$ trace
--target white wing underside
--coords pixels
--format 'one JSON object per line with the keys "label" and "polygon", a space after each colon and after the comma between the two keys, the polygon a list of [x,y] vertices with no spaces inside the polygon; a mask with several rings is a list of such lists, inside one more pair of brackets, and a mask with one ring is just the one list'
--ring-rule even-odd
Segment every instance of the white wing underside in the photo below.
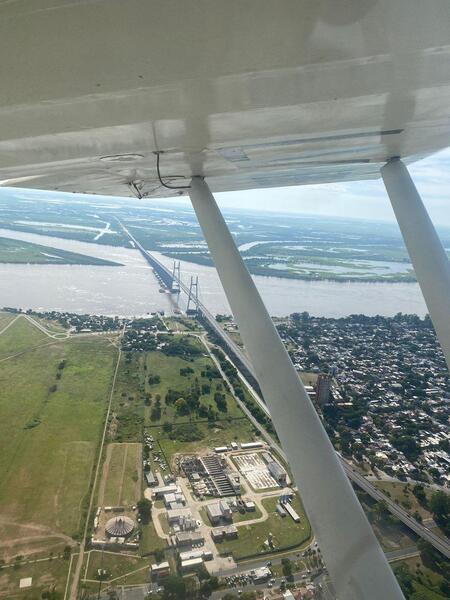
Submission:
{"label": "white wing underside", "polygon": [[250,0],[77,0],[0,1],[0,185],[125,196],[137,193],[145,196],[174,195],[158,183],[154,151],[161,151],[161,172],[167,183],[185,185],[191,175],[205,175],[213,192],[375,178],[380,168],[391,155],[415,160],[449,145],[450,135],[450,5],[447,0]]}

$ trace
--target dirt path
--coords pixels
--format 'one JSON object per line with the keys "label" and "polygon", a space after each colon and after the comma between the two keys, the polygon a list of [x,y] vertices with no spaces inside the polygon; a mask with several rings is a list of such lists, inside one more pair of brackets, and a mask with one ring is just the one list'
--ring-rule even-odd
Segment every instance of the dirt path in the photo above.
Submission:
{"label": "dirt path", "polygon": [[[46,526],[33,523],[23,523],[12,521],[7,517],[0,515],[0,530],[1,525],[17,527],[17,538],[9,538],[5,541],[0,540],[0,548],[3,558],[7,556],[14,556],[18,554],[26,555],[35,553],[41,549],[31,545],[35,542],[43,540],[55,539],[55,543],[51,545],[60,545],[63,541],[67,545],[73,546],[74,542],[72,538],[62,533],[54,531],[50,528]],[[41,550],[47,550],[49,546],[47,543]],[[24,534],[21,534],[22,530]]]}
{"label": "dirt path", "polygon": [[36,328],[47,336],[53,339],[66,339],[71,336],[69,332],[53,332],[37,321],[29,315],[22,315],[29,323],[36,327]]}
{"label": "dirt path", "polygon": [[125,447],[123,455],[123,460],[121,477],[118,494],[118,499],[117,506],[122,506],[123,485],[124,481],[127,460],[128,450],[128,444],[126,444]]}
{"label": "dirt path", "polygon": [[99,488],[98,499],[98,506],[104,506],[104,499],[106,484],[108,477],[111,458],[114,446],[114,444],[109,444],[107,447],[105,459],[104,463],[103,468],[102,476]]}
{"label": "dirt path", "polygon": [[66,445],[64,461],[64,464],[57,491],[54,497],[55,520],[56,526],[60,527],[59,508],[59,497],[63,487],[63,484],[67,466],[68,455],[69,451],[69,447]]}
{"label": "dirt path", "polygon": [[21,316],[19,315],[18,315],[7,324],[4,328],[0,330],[0,335],[7,331],[9,327],[11,327],[16,320]]}
{"label": "dirt path", "polygon": [[143,445],[139,444],[136,454],[136,471],[138,476],[135,487],[135,497],[138,501],[141,497],[142,483],[142,446]]}
{"label": "dirt path", "polygon": [[[119,348],[116,365],[114,372],[113,378],[105,420],[101,442],[99,449],[92,488],[82,541],[80,545],[80,550],[75,568],[71,588],[70,586],[69,600],[77,600],[78,586],[83,562],[86,544],[87,533],[95,495],[100,467],[106,435],[113,397],[122,353],[120,347]],[[122,331],[122,336],[125,331],[125,325]]]}

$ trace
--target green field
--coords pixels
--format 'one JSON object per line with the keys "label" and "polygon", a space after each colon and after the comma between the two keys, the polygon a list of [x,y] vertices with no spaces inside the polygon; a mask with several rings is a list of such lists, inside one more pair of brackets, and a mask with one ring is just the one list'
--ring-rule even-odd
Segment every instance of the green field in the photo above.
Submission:
{"label": "green field", "polygon": [[202,326],[198,321],[193,319],[181,316],[172,317],[164,318],[164,322],[169,330],[176,332],[197,331],[204,331]]}
{"label": "green field", "polygon": [[[237,539],[225,541],[218,544],[220,554],[226,554],[231,552],[236,560],[252,555],[263,554],[303,545],[311,539],[311,529],[300,500],[296,496],[292,505],[301,519],[300,523],[295,523],[288,514],[284,519],[274,511],[279,498],[270,498],[262,501],[269,515],[267,520],[247,526],[243,525],[238,527],[239,535]],[[270,550],[264,544],[269,532],[273,533],[274,550]]]}
{"label": "green field", "polygon": [[399,521],[394,519],[379,518],[376,511],[376,502],[370,497],[359,489],[355,488],[356,493],[376,535],[384,551],[394,550],[410,546],[416,543],[416,538],[412,531]]}
{"label": "green field", "polygon": [[38,322],[50,332],[53,333],[63,333],[69,330],[57,321],[36,316],[35,314],[31,314],[33,319]]}
{"label": "green field", "polygon": [[444,580],[443,576],[435,571],[425,566],[420,556],[392,563],[391,566],[395,573],[401,565],[406,566],[412,579],[413,595],[409,596],[415,600],[448,600],[448,595],[442,591],[441,586]]}
{"label": "green field", "polygon": [[109,440],[120,442],[126,441],[131,442],[140,442],[142,439],[142,428],[144,424],[144,401],[140,385],[142,379],[143,363],[146,354],[134,352],[135,353],[122,353],[119,367],[117,375],[113,399],[113,411],[117,418],[117,426],[109,432]]}
{"label": "green field", "polygon": [[165,534],[169,534],[170,532],[170,527],[168,521],[167,515],[165,514],[159,514],[158,517],[159,520],[163,531]]}
{"label": "green field", "polygon": [[[220,416],[227,417],[242,417],[243,414],[230,393],[224,391],[222,378],[210,380],[206,377],[202,377],[206,367],[214,367],[211,359],[207,356],[200,356],[191,362],[177,357],[167,356],[160,352],[149,352],[146,356],[146,374],[156,374],[160,376],[161,380],[160,384],[151,385],[145,380],[145,392],[151,393],[153,399],[158,393],[163,401],[169,388],[179,391],[181,395],[192,386],[197,378],[200,386],[204,384],[210,385],[211,393],[201,395],[201,404],[215,408],[214,391],[226,393],[227,411]],[[149,409],[146,413],[146,422],[156,423],[167,421],[173,422],[186,420],[187,419],[177,415],[174,406],[163,403],[162,415],[160,420],[151,421]],[[190,368],[195,372],[185,376],[180,375],[180,370],[184,368]]]}
{"label": "green field", "polygon": [[[117,428],[109,438],[115,441],[140,441],[142,437],[142,426],[156,427],[168,421],[173,424],[189,422],[205,423],[206,417],[196,413],[185,415],[178,414],[174,404],[166,402],[165,398],[169,389],[178,391],[177,398],[186,396],[197,380],[199,386],[210,385],[210,392],[200,395],[200,405],[207,410],[209,406],[217,412],[217,420],[229,428],[231,418],[237,437],[248,436],[253,431],[233,397],[224,387],[224,383],[221,377],[210,379],[203,375],[207,367],[213,368],[213,363],[208,356],[201,355],[191,360],[166,355],[158,351],[129,353],[123,353],[119,369],[113,401],[113,408],[117,418]],[[214,395],[215,391],[224,394],[226,401],[226,411],[217,411]],[[158,397],[160,397],[161,407],[160,417],[156,419],[152,412]],[[208,436],[212,439],[232,441],[235,437],[229,434]],[[149,377],[156,375],[160,378],[159,383],[149,383]],[[184,376],[180,374],[180,370],[189,368],[194,371]]]}
{"label": "green field", "polygon": [[[99,444],[117,350],[102,338],[72,339],[25,352],[0,364],[0,475],[2,483],[0,487],[0,557],[37,552],[40,539],[45,547],[50,537],[63,544],[71,544],[71,536],[78,537],[81,530],[94,457]],[[0,339],[0,353],[10,353],[17,349],[14,341],[22,349],[35,345],[43,334],[21,317]],[[8,539],[21,539],[21,544],[8,545]]]}
{"label": "green field", "polygon": [[154,526],[151,521],[149,524],[141,526],[140,554],[143,556],[148,556],[146,555],[152,554],[159,549],[165,549],[167,544],[165,540],[161,539],[157,534]]}
{"label": "green field", "polygon": [[5,312],[0,312],[0,331],[4,329],[17,315],[11,313]]}
{"label": "green field", "polygon": [[52,340],[36,327],[31,324],[24,316],[19,316],[15,322],[0,336],[0,360],[46,342],[50,342]]}
{"label": "green field", "polygon": [[[62,598],[65,587],[69,566],[69,559],[55,558],[51,560],[5,568],[0,570],[0,599],[11,600],[41,600],[42,593],[54,590],[61,595],[57,598]],[[32,587],[20,590],[19,585],[20,579],[32,577]]]}
{"label": "green field", "polygon": [[0,237],[0,263],[31,264],[69,264],[86,265],[109,266],[117,266],[120,264],[114,262],[94,257],[27,242],[8,238]]}
{"label": "green field", "polygon": [[120,444],[114,443],[108,445],[106,452],[106,456],[103,468],[103,476],[100,485],[100,489],[98,503],[102,506],[132,506],[141,498],[141,483],[142,455],[141,444],[137,443],[126,443]]}
{"label": "green field", "polygon": [[[412,486],[406,483],[401,482],[381,481],[374,481],[374,485],[379,489],[384,492],[393,500],[407,510],[410,514],[414,514],[417,511],[423,519],[432,518],[432,514],[418,502],[412,491]],[[428,500],[430,500],[433,491],[424,489]]]}
{"label": "green field", "polygon": [[[114,579],[116,584],[136,583],[148,581],[148,576],[149,560],[128,555],[114,554],[110,552],[105,552],[94,550],[89,553],[88,565],[87,572],[84,564],[83,571],[83,579],[94,580],[98,580],[97,570],[104,569],[108,572],[107,578],[102,587],[106,588],[110,580]],[[127,576],[131,575],[138,576],[139,580],[129,581]]]}

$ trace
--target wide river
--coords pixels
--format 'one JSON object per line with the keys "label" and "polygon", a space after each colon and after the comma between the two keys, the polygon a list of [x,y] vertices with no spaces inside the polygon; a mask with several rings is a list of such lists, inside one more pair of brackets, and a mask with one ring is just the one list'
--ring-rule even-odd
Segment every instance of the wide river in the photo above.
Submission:
{"label": "wide river", "polygon": [[[176,307],[170,296],[161,292],[152,270],[137,250],[102,245],[0,229],[0,237],[7,237],[120,262],[123,266],[115,267],[80,265],[32,265],[0,264],[0,306],[27,308],[44,311],[54,310],[82,313],[128,316],[142,315],[159,310],[171,313]],[[413,313],[424,316],[427,311],[418,285],[401,283],[362,283],[310,282],[272,277],[255,276],[254,280],[271,314],[275,316],[284,316],[296,311],[306,311],[317,316],[338,317],[356,313],[391,316],[398,312]],[[218,277],[214,268],[181,261],[181,275],[184,282],[189,285],[191,275],[199,275],[200,298],[213,314],[230,312],[229,307]],[[155,256],[171,269],[173,260],[155,251]]]}

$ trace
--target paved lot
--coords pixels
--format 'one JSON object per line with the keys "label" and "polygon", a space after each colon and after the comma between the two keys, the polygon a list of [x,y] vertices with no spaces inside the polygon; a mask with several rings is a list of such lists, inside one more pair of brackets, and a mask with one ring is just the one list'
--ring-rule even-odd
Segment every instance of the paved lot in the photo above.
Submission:
{"label": "paved lot", "polygon": [[252,487],[256,490],[261,490],[271,488],[278,487],[277,482],[268,471],[266,464],[259,453],[248,453],[240,455],[235,455],[233,459],[239,470],[245,477]]}

